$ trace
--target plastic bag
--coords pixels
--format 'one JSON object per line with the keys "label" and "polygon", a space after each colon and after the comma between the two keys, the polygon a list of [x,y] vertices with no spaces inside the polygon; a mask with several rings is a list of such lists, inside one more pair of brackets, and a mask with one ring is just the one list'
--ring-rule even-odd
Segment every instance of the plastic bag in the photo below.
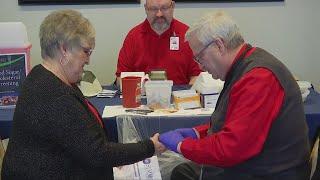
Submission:
{"label": "plastic bag", "polygon": [[[145,120],[141,120],[144,118],[148,118],[143,116],[139,116],[121,115],[123,116],[118,116],[116,120],[117,122],[118,137],[118,141],[121,143],[131,143],[141,141],[142,139],[151,138],[149,137],[148,137],[150,133],[147,125]],[[161,176],[163,180],[169,180],[173,169],[178,165],[182,163],[189,161],[182,156],[174,152],[168,150],[163,153],[162,154],[157,156],[160,168]],[[137,126],[136,127],[134,122],[138,122]]]}

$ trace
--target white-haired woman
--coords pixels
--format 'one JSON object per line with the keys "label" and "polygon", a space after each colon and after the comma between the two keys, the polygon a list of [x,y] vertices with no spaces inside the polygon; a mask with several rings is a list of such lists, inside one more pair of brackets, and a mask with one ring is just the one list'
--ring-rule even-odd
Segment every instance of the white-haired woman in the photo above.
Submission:
{"label": "white-haired woman", "polygon": [[159,143],[157,134],[148,140],[130,144],[122,144],[109,142],[103,127],[102,118],[94,107],[82,94],[75,84],[80,80],[85,65],[89,63],[90,56],[95,45],[95,30],[89,21],[78,12],[73,10],[60,10],[52,13],[45,18],[41,25],[39,35],[41,48],[42,64],[35,66],[24,81],[14,115],[12,132],[6,154],[4,158],[2,174],[2,179],[42,179],[113,179],[113,167],[133,163],[144,159],[164,150],[163,146]]}

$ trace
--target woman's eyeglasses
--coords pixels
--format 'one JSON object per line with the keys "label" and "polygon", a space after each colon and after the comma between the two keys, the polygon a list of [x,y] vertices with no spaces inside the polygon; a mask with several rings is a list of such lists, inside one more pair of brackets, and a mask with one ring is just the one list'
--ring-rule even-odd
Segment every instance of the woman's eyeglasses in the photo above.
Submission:
{"label": "woman's eyeglasses", "polygon": [[89,57],[90,57],[92,53],[94,50],[95,49],[88,48],[81,46],[80,46],[85,54]]}

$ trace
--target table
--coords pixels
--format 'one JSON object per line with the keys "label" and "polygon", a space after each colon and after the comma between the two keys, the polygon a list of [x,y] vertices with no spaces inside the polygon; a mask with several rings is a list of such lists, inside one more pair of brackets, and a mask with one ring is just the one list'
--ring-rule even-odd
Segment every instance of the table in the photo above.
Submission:
{"label": "table", "polygon": [[[144,129],[142,136],[143,138],[150,137],[153,133],[158,132],[162,133],[163,132],[181,127],[191,127],[208,122],[210,118],[209,116],[185,117],[168,117],[164,116],[158,117],[140,117],[132,118],[133,122],[137,129]],[[312,143],[317,133],[320,129],[320,94],[315,91],[312,88],[309,95],[304,103],[304,106],[307,122],[309,129],[309,136]],[[9,137],[11,128],[14,109],[0,109],[0,137],[3,139]],[[103,110],[106,105],[117,105],[121,104],[121,100],[119,97],[111,98],[98,98],[94,97],[89,99],[96,107],[102,115]],[[117,141],[117,128],[116,117],[112,118],[104,118],[103,120],[106,126],[106,130],[112,141]],[[183,89],[183,87],[175,86],[173,90],[179,89]],[[142,101],[145,103],[145,100]],[[185,89],[189,87],[185,87]]]}
{"label": "table", "polygon": [[[138,116],[131,116],[131,118],[135,127],[139,132],[142,138],[150,138],[153,134],[158,132],[161,133],[178,128],[183,127],[194,127],[194,126],[206,123],[210,121],[210,116],[200,116],[186,117],[188,116],[182,117],[176,117],[164,116],[154,117],[142,116],[136,115]],[[111,141],[118,142],[118,127],[119,121],[123,121],[125,116],[120,116],[122,117],[118,117],[118,124],[116,117],[108,118],[103,118],[104,123],[105,125],[105,129]],[[93,97],[89,98],[90,102],[95,105],[101,115],[103,112],[103,110],[106,105],[110,106],[115,105],[120,105],[122,100],[118,97],[112,98],[101,98]],[[191,86],[174,86],[172,90],[178,90],[189,89]],[[146,99],[142,98],[142,104],[146,104]]]}

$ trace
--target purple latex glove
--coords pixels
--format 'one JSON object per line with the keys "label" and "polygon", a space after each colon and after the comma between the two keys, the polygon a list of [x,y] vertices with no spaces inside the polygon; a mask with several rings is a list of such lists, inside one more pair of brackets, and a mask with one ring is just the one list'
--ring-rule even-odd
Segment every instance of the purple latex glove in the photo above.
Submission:
{"label": "purple latex glove", "polygon": [[164,133],[160,134],[160,138],[159,138],[161,143],[162,143],[169,149],[177,153],[180,153],[177,150],[177,145],[184,139],[182,135],[179,133],[175,131],[171,131]]}
{"label": "purple latex glove", "polygon": [[198,139],[197,135],[196,134],[196,133],[193,128],[182,128],[174,130],[179,133],[185,138],[190,137],[194,139]]}

